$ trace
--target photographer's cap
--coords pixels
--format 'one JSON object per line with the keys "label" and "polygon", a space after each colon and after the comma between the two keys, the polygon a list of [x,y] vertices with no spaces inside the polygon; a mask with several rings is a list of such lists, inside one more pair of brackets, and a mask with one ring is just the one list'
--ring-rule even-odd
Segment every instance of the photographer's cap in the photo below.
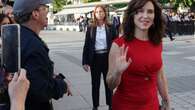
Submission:
{"label": "photographer's cap", "polygon": [[14,15],[21,16],[25,15],[26,14],[30,13],[35,9],[38,7],[40,6],[38,5],[45,5],[51,3],[52,0],[15,0],[14,3],[13,7],[13,11]]}

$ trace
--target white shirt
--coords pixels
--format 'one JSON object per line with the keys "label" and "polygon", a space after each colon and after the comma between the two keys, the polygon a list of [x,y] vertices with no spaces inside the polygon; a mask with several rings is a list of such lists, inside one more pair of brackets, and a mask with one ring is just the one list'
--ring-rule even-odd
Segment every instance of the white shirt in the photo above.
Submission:
{"label": "white shirt", "polygon": [[98,50],[107,49],[107,43],[106,34],[106,30],[105,25],[101,25],[103,26],[97,26],[96,33],[96,39],[95,46],[95,50]]}

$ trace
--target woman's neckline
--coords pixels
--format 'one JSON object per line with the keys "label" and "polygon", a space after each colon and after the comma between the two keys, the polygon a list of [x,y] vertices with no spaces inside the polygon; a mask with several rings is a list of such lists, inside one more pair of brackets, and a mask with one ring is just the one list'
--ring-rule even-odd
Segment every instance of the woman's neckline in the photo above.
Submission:
{"label": "woman's neckline", "polygon": [[141,39],[137,37],[135,37],[136,40],[142,42],[149,42],[149,39]]}

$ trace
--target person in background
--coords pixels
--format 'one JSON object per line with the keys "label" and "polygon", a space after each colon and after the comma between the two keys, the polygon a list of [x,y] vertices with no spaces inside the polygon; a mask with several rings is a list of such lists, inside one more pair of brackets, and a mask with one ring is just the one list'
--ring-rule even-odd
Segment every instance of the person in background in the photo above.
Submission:
{"label": "person in background", "polygon": [[120,31],[120,26],[121,24],[119,15],[118,17],[116,13],[113,17],[113,21],[112,22],[114,26],[116,29],[116,34],[119,35]]}
{"label": "person in background", "polygon": [[12,24],[12,22],[9,16],[8,16],[4,14],[0,14],[0,26],[8,24]]}
{"label": "person in background", "polygon": [[2,0],[0,0],[0,12],[2,15],[3,11],[3,5]]}
{"label": "person in background", "polygon": [[170,28],[171,26],[171,22],[170,17],[166,14],[163,13],[163,16],[165,20],[165,25],[166,23],[165,27],[166,25],[165,30],[165,36],[168,36],[171,41],[175,40],[175,37],[174,39]]}
{"label": "person in background", "polygon": [[5,5],[7,6],[3,7],[3,13],[8,16],[11,17],[13,17],[13,7],[9,5]]}
{"label": "person in background", "polygon": [[89,24],[89,18],[86,16],[84,19],[84,32],[86,32],[86,30]]}
{"label": "person in background", "polygon": [[3,14],[7,15],[11,20],[12,23],[15,23],[13,12],[13,7],[9,5],[6,5],[4,6],[2,12],[3,10]]}
{"label": "person in background", "polygon": [[104,81],[106,96],[106,103],[109,107],[109,110],[111,110],[111,102],[112,92],[108,87],[106,83],[106,77],[108,70],[108,55],[111,45],[112,41],[117,37],[115,30],[115,29],[112,25],[108,23],[107,19],[107,15],[106,10],[104,6],[99,5],[95,7],[94,12],[93,23],[87,27],[86,36],[83,51],[82,64],[85,71],[87,72],[91,71],[92,92],[93,108],[93,110],[98,110],[99,102],[100,89],[101,73],[103,76]]}
{"label": "person in background", "polygon": [[10,17],[4,14],[0,14],[0,29],[2,25],[11,24],[12,24],[12,21]]}
{"label": "person in background", "polygon": [[163,67],[162,54],[162,40],[164,33],[165,27],[165,23],[162,14],[161,8],[156,0],[131,0],[128,5],[124,18],[123,23],[123,33],[122,37],[117,38],[113,43],[109,55],[109,68],[107,78],[107,82],[110,89],[117,89],[113,95],[112,100],[112,109],[115,110],[159,110],[159,106],[158,91],[164,103],[164,110],[170,110],[170,97],[168,93],[168,86],[166,77],[164,71]]}
{"label": "person in background", "polygon": [[17,73],[15,73],[13,78],[9,84],[8,89],[10,99],[11,107],[10,107],[11,109],[9,110],[25,110],[25,102],[28,90],[29,90],[30,84],[29,80],[26,77],[26,70],[22,69],[21,69],[19,74]]}
{"label": "person in background", "polygon": [[84,30],[84,24],[83,26],[84,22],[84,17],[82,16],[80,16],[79,21],[79,32],[83,32]]}

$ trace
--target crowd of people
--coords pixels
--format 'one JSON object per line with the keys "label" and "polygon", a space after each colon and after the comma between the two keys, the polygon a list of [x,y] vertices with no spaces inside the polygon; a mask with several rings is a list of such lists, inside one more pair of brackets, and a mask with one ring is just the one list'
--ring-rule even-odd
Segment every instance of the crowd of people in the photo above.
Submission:
{"label": "crowd of people", "polygon": [[[84,26],[85,27],[80,30],[86,32],[83,50],[82,61],[83,69],[87,72],[91,72],[92,98],[93,106],[92,110],[98,110],[99,105],[100,87],[101,76],[102,74],[105,88],[106,103],[108,106],[108,110],[171,110],[171,100],[168,91],[168,82],[164,70],[162,54],[162,49],[163,45],[162,40],[167,29],[166,28],[167,19],[183,21],[181,20],[190,20],[194,19],[194,13],[189,13],[185,15],[175,15],[171,13],[164,13],[168,16],[164,16],[160,4],[155,0],[131,0],[128,4],[128,8],[126,9],[122,24],[116,15],[112,23],[109,23],[106,8],[102,5],[98,5],[94,8],[93,19],[91,23]],[[6,79],[8,82],[5,88],[9,95],[9,99],[5,108],[0,105],[0,110],[53,110],[52,102],[51,99],[57,99],[62,98],[64,94],[73,95],[64,75],[54,73],[54,63],[49,56],[49,49],[43,40],[39,36],[41,30],[47,26],[48,3],[51,3],[51,0],[15,0],[13,7],[13,9],[7,5],[2,14],[0,14],[0,26],[13,23],[18,23],[21,28],[21,69],[14,74],[13,78],[7,78],[9,73],[5,74],[2,68],[0,74],[0,84]],[[84,18],[81,16],[79,20],[81,26],[83,26]],[[161,99],[164,105],[160,106],[160,101]],[[157,97],[159,93],[161,98]]]}
{"label": "crowd of people", "polygon": [[173,11],[169,10],[170,11],[163,11],[166,17],[165,17],[167,20],[166,19],[167,23],[167,27],[168,37],[170,37],[170,40],[174,40],[175,39],[171,36],[180,35],[190,35],[194,34],[194,26],[195,18],[195,14],[194,12],[190,12],[189,10],[189,12],[181,13],[177,13]]}
{"label": "crowd of people", "polygon": [[163,12],[166,14],[167,14],[171,22],[172,21],[180,21],[178,22],[186,21],[190,21],[195,20],[195,14],[192,10],[192,13],[191,11],[187,12],[182,12],[184,13],[179,12],[175,12],[171,10],[167,10]]}
{"label": "crowd of people", "polygon": [[76,19],[75,20],[74,16],[70,16],[66,18],[65,16],[55,16],[54,20],[54,24],[57,25],[78,25],[79,28],[79,32],[86,32],[86,29],[87,27],[90,23],[90,17],[89,19],[86,15],[86,17],[82,16],[80,16]]}

